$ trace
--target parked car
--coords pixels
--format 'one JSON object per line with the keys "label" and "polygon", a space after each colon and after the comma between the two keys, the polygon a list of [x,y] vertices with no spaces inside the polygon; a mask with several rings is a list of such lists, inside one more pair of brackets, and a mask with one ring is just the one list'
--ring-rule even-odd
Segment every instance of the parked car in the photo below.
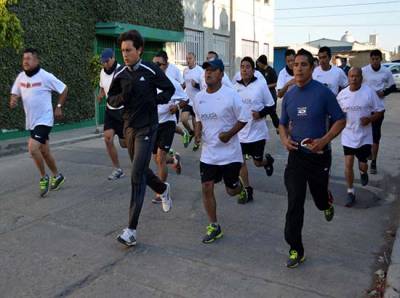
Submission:
{"label": "parked car", "polygon": [[392,73],[395,83],[397,90],[400,91],[400,63],[396,62],[391,62],[393,63],[383,63],[384,66],[388,68]]}

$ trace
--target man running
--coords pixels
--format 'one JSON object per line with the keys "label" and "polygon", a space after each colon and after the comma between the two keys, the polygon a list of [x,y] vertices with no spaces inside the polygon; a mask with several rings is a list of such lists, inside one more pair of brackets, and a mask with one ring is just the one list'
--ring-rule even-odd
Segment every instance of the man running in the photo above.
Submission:
{"label": "man running", "polygon": [[[123,105],[119,107],[114,108],[107,103],[104,113],[104,139],[106,146],[107,152],[114,168],[112,172],[108,177],[109,180],[115,180],[124,177],[124,173],[120,166],[117,149],[114,144],[114,137],[117,133],[121,147],[126,148],[126,146],[123,134],[123,121],[122,117],[123,109]],[[116,71],[120,66],[115,59],[114,50],[107,48],[103,50],[101,57],[101,61],[103,68],[100,73],[100,83],[99,81],[100,91],[97,99],[100,104],[104,97],[107,98],[111,83]]]}
{"label": "man running", "polygon": [[[304,215],[304,207],[307,187],[307,183],[315,204],[319,210],[323,211],[327,221],[332,221],[334,214],[333,199],[328,189],[329,171],[331,164],[331,158],[330,141],[338,135],[345,126],[345,116],[337,102],[336,98],[330,90],[320,83],[312,79],[313,65],[313,56],[307,51],[301,48],[296,55],[294,65],[294,72],[295,84],[285,95],[282,102],[282,114],[279,125],[281,142],[289,152],[288,160],[284,175],[284,180],[288,195],[288,207],[286,215],[285,238],[290,247],[289,256],[287,263],[287,268],[295,268],[305,260],[304,249],[302,241],[302,231]],[[327,127],[327,117],[331,117],[333,124],[328,131]],[[291,123],[290,136],[289,133],[289,123]]]}
{"label": "man running", "polygon": [[[273,166],[274,160],[270,154],[266,154],[264,159],[264,151],[266,140],[269,140],[268,129],[265,120],[266,115],[274,112],[274,102],[265,82],[258,79],[254,76],[255,64],[251,57],[245,57],[241,60],[240,69],[242,79],[234,85],[242,100],[243,106],[251,116],[244,128],[239,131],[238,135],[242,150],[242,154],[252,156],[255,167],[264,167],[268,176],[273,175]],[[253,200],[253,189],[250,185],[246,161],[244,161],[240,171],[240,176],[248,194],[247,201],[243,201],[240,197],[238,203],[243,204]]]}
{"label": "man running", "polygon": [[[157,134],[153,150],[153,157],[158,169],[158,176],[162,182],[167,182],[168,172],[167,164],[174,164],[177,174],[181,174],[181,162],[179,153],[169,154],[175,133],[176,124],[177,120],[175,114],[178,111],[180,102],[184,102],[188,99],[180,84],[174,78],[169,78],[175,89],[175,92],[170,101],[166,104],[161,104],[157,106],[159,123]],[[161,70],[165,73],[166,69],[166,63],[165,58],[161,55],[156,55],[153,59],[153,63],[159,66]],[[156,194],[156,198],[151,201],[154,203],[163,203],[160,194]]]}
{"label": "man running", "polygon": [[383,116],[384,107],[382,102],[377,95],[375,91],[365,84],[362,84],[362,70],[359,68],[352,68],[349,72],[349,86],[338,94],[337,98],[338,102],[346,116],[346,126],[341,135],[341,140],[343,147],[345,158],[345,174],[347,185],[347,190],[346,207],[352,207],[356,201],[355,192],[353,187],[354,175],[353,167],[354,163],[354,155],[358,158],[361,182],[363,186],[368,185],[368,166],[367,159],[371,153],[372,135],[371,123],[379,120]]}
{"label": "man running", "polygon": [[[186,149],[194,136],[195,116],[193,110],[193,100],[197,93],[199,93],[201,88],[200,84],[203,76],[204,78],[204,71],[196,62],[196,57],[193,52],[189,52],[186,57],[186,59],[188,66],[183,70],[184,85],[185,91],[189,98],[189,101],[187,105],[183,107],[182,112],[182,123],[186,130],[183,136],[183,144]],[[189,123],[189,119],[191,116],[192,122],[192,128]]]}
{"label": "man running", "polygon": [[208,217],[209,223],[206,234],[201,242],[206,243],[211,243],[223,236],[223,232],[217,220],[216,209],[216,202],[214,192],[214,184],[224,180],[227,193],[231,196],[239,195],[243,201],[247,200],[247,194],[244,186],[240,183],[239,176],[241,165],[243,161],[239,140],[237,134],[245,125],[249,116],[245,114],[240,97],[235,90],[222,85],[222,79],[224,75],[224,67],[223,62],[219,59],[215,59],[202,64],[205,71],[205,77],[207,88],[196,95],[193,103],[193,107],[196,115],[195,138],[195,142],[199,144],[201,138],[203,143],[200,161],[200,172],[201,178],[203,203]]}
{"label": "man running", "polygon": [[345,88],[348,84],[348,80],[346,75],[342,69],[334,65],[331,65],[330,63],[332,55],[331,54],[331,49],[328,47],[320,47],[318,54],[319,62],[319,66],[314,69],[313,74],[313,79],[319,81],[331,90],[336,97],[339,91]]}
{"label": "man running", "polygon": [[280,98],[284,97],[285,93],[292,87],[294,86],[295,82],[293,72],[293,66],[295,58],[296,52],[292,49],[287,49],[285,52],[285,61],[286,63],[285,68],[283,68],[279,73],[276,88],[278,92],[277,93],[278,97]]}
{"label": "man running", "polygon": [[[131,196],[128,227],[118,236],[117,240],[127,246],[136,245],[137,234],[136,230],[145,195],[146,184],[150,186],[155,192],[161,194],[163,211],[168,212],[172,205],[169,184],[161,181],[152,171],[149,166],[158,126],[158,118],[157,105],[168,103],[175,90],[172,84],[160,68],[152,63],[143,62],[141,58],[144,47],[144,40],[138,31],[132,30],[120,35],[119,41],[125,66],[117,70],[108,95],[110,105],[114,107],[124,105],[124,112],[123,116],[125,128],[124,133],[130,158],[132,162],[131,183]],[[157,94],[158,88],[161,92]]]}
{"label": "man running", "polygon": [[[370,64],[362,68],[362,72],[364,83],[365,83],[374,90],[375,90],[379,98],[384,102],[385,97],[396,90],[396,87],[394,81],[393,76],[390,70],[385,67],[381,66],[382,58],[382,52],[378,49],[371,51],[370,56]],[[384,118],[384,110],[382,117],[378,120],[372,123],[373,142],[372,146],[370,172],[372,174],[377,174],[377,160],[381,135],[381,129]]]}
{"label": "man running", "polygon": [[[54,121],[54,115],[58,120],[63,117],[62,109],[65,103],[67,95],[67,86],[52,74],[46,71],[40,67],[40,60],[38,51],[33,48],[28,48],[23,51],[22,65],[23,71],[19,73],[11,89],[10,104],[10,108],[15,108],[21,97],[25,113],[26,125],[26,129],[30,131],[30,137],[28,141],[28,150],[41,176],[39,184],[41,197],[46,196],[50,190],[58,190],[65,180],[63,176],[58,170],[55,160],[50,150],[49,143],[49,137]],[[52,99],[52,91],[59,93],[58,103],[53,112]],[[45,162],[52,174],[51,178],[46,173]]]}

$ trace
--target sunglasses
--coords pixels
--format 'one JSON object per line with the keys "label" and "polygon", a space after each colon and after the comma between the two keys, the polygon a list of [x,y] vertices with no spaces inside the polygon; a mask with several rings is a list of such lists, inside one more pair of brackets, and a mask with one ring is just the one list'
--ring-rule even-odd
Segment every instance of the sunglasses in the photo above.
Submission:
{"label": "sunglasses", "polygon": [[164,64],[166,63],[155,62],[156,65],[160,67],[167,64]]}

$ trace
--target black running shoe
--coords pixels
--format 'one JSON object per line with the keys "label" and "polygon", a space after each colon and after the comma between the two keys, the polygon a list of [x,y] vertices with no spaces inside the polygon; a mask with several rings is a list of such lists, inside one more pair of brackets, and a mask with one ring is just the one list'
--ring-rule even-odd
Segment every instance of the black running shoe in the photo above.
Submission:
{"label": "black running shoe", "polygon": [[274,169],[273,165],[274,161],[273,157],[269,154],[268,153],[265,155],[266,161],[267,159],[267,164],[264,166],[267,176],[272,176]]}
{"label": "black running shoe", "polygon": [[46,175],[40,179],[40,184],[39,182],[40,190],[40,195],[41,197],[45,197],[48,193],[50,189],[50,185],[49,180],[50,180],[48,175]]}
{"label": "black running shoe", "polygon": [[356,198],[355,199],[355,194],[350,192],[347,194],[345,207],[351,208],[350,207],[354,206]]}
{"label": "black running shoe", "polygon": [[366,186],[368,184],[369,180],[368,174],[367,172],[363,173],[360,172],[360,178],[362,186]]}
{"label": "black running shoe", "polygon": [[247,195],[247,202],[252,202],[254,200],[253,195],[253,189],[250,185],[249,187],[246,187]]}
{"label": "black running shoe", "polygon": [[300,256],[296,250],[290,250],[289,255],[289,257],[287,261],[287,267],[290,268],[295,268],[299,266],[299,265],[305,261],[305,256]]}
{"label": "black running shoe", "polygon": [[372,160],[370,167],[370,174],[377,174],[377,170],[376,161],[374,160]]}
{"label": "black running shoe", "polygon": [[205,236],[203,238],[202,242],[206,244],[207,244],[211,243],[220,238],[223,236],[223,233],[221,229],[220,225],[210,224],[207,227],[207,231]]}
{"label": "black running shoe", "polygon": [[64,177],[60,172],[57,176],[51,177],[50,182],[51,180],[51,190],[59,190],[61,186],[64,183],[65,179]]}

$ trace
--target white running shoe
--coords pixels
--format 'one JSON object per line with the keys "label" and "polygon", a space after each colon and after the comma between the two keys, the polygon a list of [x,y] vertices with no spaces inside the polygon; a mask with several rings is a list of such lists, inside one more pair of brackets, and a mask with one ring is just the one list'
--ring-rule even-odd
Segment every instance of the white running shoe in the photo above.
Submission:
{"label": "white running shoe", "polygon": [[160,195],[162,202],[162,208],[164,212],[169,212],[172,206],[172,200],[170,196],[170,187],[169,183],[165,182],[166,186],[167,186],[166,189],[163,194]]}
{"label": "white running shoe", "polygon": [[125,175],[122,169],[121,168],[117,168],[112,171],[111,175],[108,176],[108,180],[116,180],[125,176]]}
{"label": "white running shoe", "polygon": [[132,230],[132,229],[127,228],[123,230],[122,234],[120,234],[117,238],[118,241],[123,244],[129,247],[132,246],[136,245],[136,230]]}

